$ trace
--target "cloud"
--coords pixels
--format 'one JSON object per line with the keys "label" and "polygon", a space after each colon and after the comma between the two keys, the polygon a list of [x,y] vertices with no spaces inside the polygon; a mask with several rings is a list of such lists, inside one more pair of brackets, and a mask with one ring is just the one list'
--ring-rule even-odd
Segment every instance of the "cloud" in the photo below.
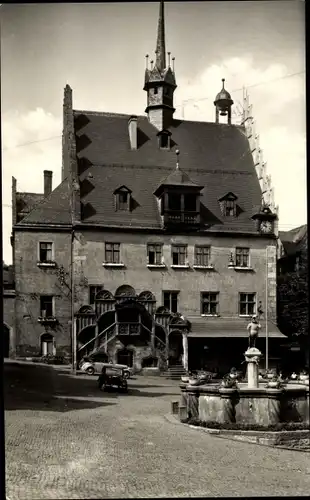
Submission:
{"label": "cloud", "polygon": [[[176,93],[176,117],[183,117],[188,120],[214,121],[215,113],[213,101],[221,86],[221,78],[226,77],[225,86],[232,95],[235,105],[235,122],[239,119],[237,110],[243,107],[242,86],[249,87],[250,102],[253,106],[256,132],[260,134],[260,143],[275,189],[275,201],[280,207],[280,229],[290,229],[306,222],[306,155],[305,114],[305,80],[304,75],[283,78],[293,71],[282,64],[271,64],[265,67],[258,67],[250,54],[243,57],[231,58],[205,68],[194,80],[190,81],[186,78],[177,78],[178,87]],[[40,108],[24,113],[13,111],[2,115],[3,148],[2,167],[3,183],[4,257],[7,262],[11,262],[11,251],[9,243],[11,228],[11,195],[11,176],[17,177],[17,187],[18,191],[43,192],[43,170],[48,169],[54,171],[53,186],[59,185],[61,174],[61,143],[62,119]],[[96,95],[84,94],[80,92],[74,93],[74,105],[76,109],[88,109],[132,113],[132,106],[140,108],[140,100],[112,100],[105,103]],[[145,95],[141,93],[141,103],[144,104]],[[34,144],[19,146],[29,142]],[[53,139],[45,141],[48,137]]]}
{"label": "cloud", "polygon": [[54,174],[53,183],[54,187],[60,183],[62,158],[61,157],[61,143],[62,123],[61,119],[47,112],[40,107],[23,114],[16,111],[3,114],[2,119],[2,143],[3,147],[2,158],[2,186],[3,208],[3,245],[4,261],[11,262],[11,251],[9,240],[11,231],[12,211],[11,187],[12,183],[12,176],[17,177],[17,191],[43,192],[43,170],[52,170]]}
{"label": "cloud", "polygon": [[267,161],[267,172],[272,176],[272,183],[275,189],[275,202],[280,206],[280,228],[287,230],[302,224],[306,222],[306,149],[305,106],[305,74],[287,77],[292,72],[283,64],[271,64],[264,68],[256,66],[253,57],[247,56],[240,58],[232,58],[210,66],[200,73],[194,81],[178,79],[178,89],[176,93],[177,114],[189,120],[214,121],[215,117],[214,98],[221,88],[221,79],[225,77],[225,87],[231,94],[234,101],[233,118],[234,123],[240,123],[240,112],[243,107],[243,86],[247,87],[252,106],[256,132],[260,137],[260,146],[263,151],[264,160]]}

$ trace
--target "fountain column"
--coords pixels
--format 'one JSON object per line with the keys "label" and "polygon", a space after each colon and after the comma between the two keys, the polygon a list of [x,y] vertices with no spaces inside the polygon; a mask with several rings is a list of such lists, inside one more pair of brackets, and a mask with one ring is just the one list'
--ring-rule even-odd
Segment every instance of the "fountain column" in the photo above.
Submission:
{"label": "fountain column", "polygon": [[187,334],[183,332],[182,334],[183,352],[182,361],[183,359],[183,366],[185,371],[188,371],[188,341]]}
{"label": "fountain column", "polygon": [[258,376],[259,366],[259,361],[262,355],[262,354],[257,348],[253,347],[251,348],[250,348],[244,353],[246,362],[247,362],[247,378],[248,388],[258,388],[259,386],[259,380]]}

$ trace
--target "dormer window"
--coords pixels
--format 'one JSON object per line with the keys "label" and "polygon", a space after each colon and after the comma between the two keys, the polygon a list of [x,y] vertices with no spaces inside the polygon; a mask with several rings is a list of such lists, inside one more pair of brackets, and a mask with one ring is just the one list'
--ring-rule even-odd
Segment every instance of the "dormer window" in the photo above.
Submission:
{"label": "dormer window", "polygon": [[230,192],[219,200],[221,207],[222,214],[226,217],[235,217],[237,213],[237,203],[236,205],[237,198],[234,194]]}
{"label": "dormer window", "polygon": [[129,211],[130,209],[131,194],[131,190],[124,186],[119,187],[114,193],[116,210],[125,211]]}
{"label": "dormer window", "polygon": [[159,142],[159,145],[160,149],[170,149],[170,140],[171,132],[167,131],[168,130],[163,130],[157,134]]}

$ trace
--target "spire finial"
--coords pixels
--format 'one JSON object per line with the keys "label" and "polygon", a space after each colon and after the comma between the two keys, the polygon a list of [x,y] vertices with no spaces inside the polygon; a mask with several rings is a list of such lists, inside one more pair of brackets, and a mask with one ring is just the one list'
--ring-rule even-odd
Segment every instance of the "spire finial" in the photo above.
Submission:
{"label": "spire finial", "polygon": [[148,69],[148,64],[149,56],[147,53],[145,57],[146,59],[146,69]]}
{"label": "spire finial", "polygon": [[179,157],[180,151],[178,148],[176,151],[176,168],[178,171],[179,167]]}
{"label": "spire finial", "polygon": [[165,38],[165,33],[164,10],[164,1],[162,0],[160,2],[159,16],[158,25],[157,39],[156,50],[156,65],[159,70],[162,71],[166,68],[166,61]]}
{"label": "spire finial", "polygon": [[172,57],[172,67],[174,73],[175,70],[175,57]]}
{"label": "spire finial", "polygon": [[226,78],[222,78],[223,89],[224,89],[225,79]]}
{"label": "spire finial", "polygon": [[170,67],[170,60],[171,52],[168,52],[168,67]]}

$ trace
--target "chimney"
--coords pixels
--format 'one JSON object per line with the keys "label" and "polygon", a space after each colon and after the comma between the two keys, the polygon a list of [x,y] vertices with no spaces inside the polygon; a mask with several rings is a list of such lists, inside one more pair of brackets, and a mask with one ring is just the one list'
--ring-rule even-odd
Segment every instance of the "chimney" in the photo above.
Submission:
{"label": "chimney", "polygon": [[52,191],[52,179],[53,173],[52,171],[44,170],[44,197],[47,197]]}
{"label": "chimney", "polygon": [[128,122],[129,136],[130,141],[130,145],[132,150],[136,150],[137,148],[137,116],[133,115],[134,116],[131,116]]}

